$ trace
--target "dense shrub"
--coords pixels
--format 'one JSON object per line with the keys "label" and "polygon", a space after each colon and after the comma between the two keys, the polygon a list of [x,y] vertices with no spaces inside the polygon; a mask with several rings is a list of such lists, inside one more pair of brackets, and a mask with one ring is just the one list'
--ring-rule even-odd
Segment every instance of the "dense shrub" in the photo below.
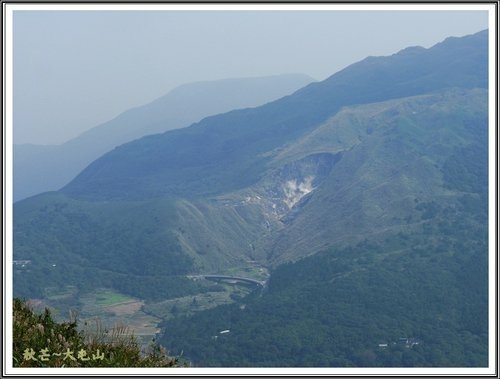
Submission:
{"label": "dense shrub", "polygon": [[126,327],[118,327],[111,330],[98,330],[93,334],[84,334],[78,330],[76,320],[60,323],[54,321],[48,308],[42,314],[35,313],[28,303],[19,299],[14,299],[13,306],[13,367],[175,367],[179,363],[176,358],[169,357],[165,349],[158,345],[151,345],[146,352],[141,352],[141,348],[134,337]]}

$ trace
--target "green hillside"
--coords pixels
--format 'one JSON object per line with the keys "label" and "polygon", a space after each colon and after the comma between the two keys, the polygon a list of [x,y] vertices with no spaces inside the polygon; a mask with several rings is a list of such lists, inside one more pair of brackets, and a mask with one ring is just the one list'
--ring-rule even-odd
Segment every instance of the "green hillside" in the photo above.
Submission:
{"label": "green hillside", "polygon": [[[290,147],[279,155],[279,162],[302,158],[306,154],[327,153],[341,155],[341,159],[333,167],[326,178],[305,199],[307,203],[299,204],[300,210],[283,220],[283,226],[273,237],[273,244],[267,249],[271,262],[277,263],[302,257],[322,249],[326,246],[341,246],[367,238],[374,241],[399,232],[412,233],[421,230],[422,224],[420,207],[424,204],[448,202],[459,205],[466,194],[476,198],[475,189],[487,179],[487,92],[482,90],[463,91],[453,90],[445,92],[344,109],[313,132]],[[309,173],[296,178],[299,182]]]}
{"label": "green hillside", "polygon": [[[45,286],[66,284],[86,287],[89,277],[95,278],[90,283],[118,286],[114,276],[160,277],[196,273],[217,273],[251,260],[267,266],[301,258],[333,246],[344,246],[366,238],[376,242],[398,232],[417,233],[423,229],[422,215],[431,212],[428,208],[445,202],[457,207],[465,200],[482,204],[486,195],[474,193],[487,173],[487,153],[486,92],[482,90],[454,90],[445,92],[344,109],[304,138],[298,140],[274,156],[257,183],[244,189],[212,197],[187,199],[163,197],[149,200],[97,202],[77,199],[55,192],[29,199],[16,205],[14,242],[16,259],[33,260],[30,276],[16,273],[16,293],[27,297],[39,279]],[[311,182],[309,192],[291,191],[286,187],[292,183],[305,184],[308,177]]]}
{"label": "green hillside", "polygon": [[[208,118],[188,128],[142,138],[119,147],[95,161],[63,190],[40,195],[14,204],[14,295],[46,299],[49,288],[73,286],[77,305],[81,294],[105,288],[146,301],[141,309],[163,319],[164,342],[179,355],[182,351],[197,366],[485,366],[487,358],[488,184],[488,93],[486,89],[486,31],[472,36],[448,39],[430,49],[410,48],[388,57],[367,58],[320,82],[308,86],[290,96],[257,108],[240,110]],[[225,275],[223,279],[204,278],[208,274]]]}
{"label": "green hillside", "polygon": [[[195,366],[240,367],[486,367],[488,363],[488,321],[486,228],[464,220],[458,228],[449,228],[469,212],[455,213],[449,223],[443,220],[450,215],[446,211],[426,222],[426,232],[418,234],[399,234],[377,243],[363,242],[346,249],[332,249],[294,263],[282,265],[272,273],[268,289],[262,294],[256,293],[232,305],[222,306],[187,318],[181,317],[164,323],[164,341],[175,347],[177,354],[181,351]],[[226,334],[220,335],[221,330],[231,330]]]}

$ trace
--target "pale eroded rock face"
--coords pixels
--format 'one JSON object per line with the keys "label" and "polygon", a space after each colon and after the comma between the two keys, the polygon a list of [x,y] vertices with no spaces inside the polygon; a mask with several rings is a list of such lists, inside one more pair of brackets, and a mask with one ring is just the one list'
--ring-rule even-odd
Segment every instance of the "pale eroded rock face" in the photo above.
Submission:
{"label": "pale eroded rock face", "polygon": [[299,183],[297,179],[290,180],[285,183],[283,187],[284,194],[285,196],[283,200],[290,210],[296,204],[306,195],[314,190],[312,183],[314,179],[314,176],[308,176],[302,180],[304,181],[299,181]]}

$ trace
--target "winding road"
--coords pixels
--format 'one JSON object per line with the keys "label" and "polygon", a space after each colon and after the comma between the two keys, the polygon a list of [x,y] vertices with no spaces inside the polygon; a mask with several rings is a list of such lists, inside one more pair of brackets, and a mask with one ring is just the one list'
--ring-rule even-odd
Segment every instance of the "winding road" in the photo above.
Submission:
{"label": "winding road", "polygon": [[209,279],[215,279],[229,280],[240,281],[258,285],[259,286],[264,288],[267,284],[267,281],[260,281],[255,279],[242,277],[233,276],[221,275],[194,275],[193,277]]}

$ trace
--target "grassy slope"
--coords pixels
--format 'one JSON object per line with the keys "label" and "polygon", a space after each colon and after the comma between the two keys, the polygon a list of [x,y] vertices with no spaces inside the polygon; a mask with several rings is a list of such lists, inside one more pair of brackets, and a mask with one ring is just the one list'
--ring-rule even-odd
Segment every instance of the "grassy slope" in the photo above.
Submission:
{"label": "grassy slope", "polygon": [[481,90],[465,91],[457,90],[447,92],[345,109],[305,138],[278,156],[280,162],[301,157],[312,152],[343,152],[342,158],[332,169],[327,179],[311,194],[311,198],[298,214],[276,237],[269,251],[271,261],[276,263],[299,258],[331,245],[344,245],[364,238],[379,239],[388,233],[411,232],[422,227],[415,215],[418,202],[443,201],[460,202],[465,189],[454,189],[444,186],[444,178],[448,173],[450,160],[463,149],[471,146],[476,151],[468,158],[480,166],[485,159],[487,121],[486,116],[486,92]]}

